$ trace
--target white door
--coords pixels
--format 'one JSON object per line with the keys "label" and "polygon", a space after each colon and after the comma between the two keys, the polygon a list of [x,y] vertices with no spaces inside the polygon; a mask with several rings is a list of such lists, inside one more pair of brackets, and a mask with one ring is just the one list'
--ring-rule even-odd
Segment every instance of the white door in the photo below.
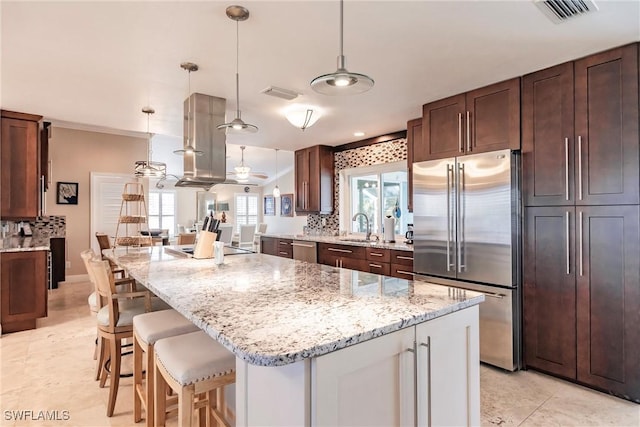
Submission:
{"label": "white door", "polygon": [[465,426],[480,425],[479,372],[479,350],[478,305],[416,325],[417,363],[417,380],[418,426]]}
{"label": "white door", "polygon": [[100,252],[95,235],[96,232],[105,233],[111,238],[112,242],[115,235],[122,202],[122,195],[125,184],[131,182],[137,182],[136,178],[129,174],[119,174],[97,173],[91,172],[91,240],[90,244],[95,253]]}
{"label": "white door", "polygon": [[413,349],[415,330],[412,326],[383,336],[318,357],[312,361],[312,403],[312,426],[414,426],[414,355],[409,349]]}

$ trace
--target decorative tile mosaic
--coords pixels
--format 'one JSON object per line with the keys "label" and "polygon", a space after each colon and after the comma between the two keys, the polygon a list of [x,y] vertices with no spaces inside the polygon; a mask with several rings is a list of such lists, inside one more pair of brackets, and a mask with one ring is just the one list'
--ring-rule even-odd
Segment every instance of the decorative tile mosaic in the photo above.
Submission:
{"label": "decorative tile mosaic", "polygon": [[[339,213],[340,186],[339,181],[339,174],[342,169],[367,166],[401,161],[407,159],[407,147],[405,138],[402,138],[394,140],[349,150],[334,153],[334,213],[329,215],[309,214],[307,217],[307,225],[311,231],[316,233],[333,235],[338,233],[340,220]],[[326,225],[321,226],[324,218]]]}

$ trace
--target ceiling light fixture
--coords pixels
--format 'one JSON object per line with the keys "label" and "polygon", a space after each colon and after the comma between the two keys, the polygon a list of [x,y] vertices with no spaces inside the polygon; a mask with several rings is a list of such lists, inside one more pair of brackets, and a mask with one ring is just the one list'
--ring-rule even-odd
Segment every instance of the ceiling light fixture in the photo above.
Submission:
{"label": "ceiling light fixture", "polygon": [[361,131],[356,131],[352,134],[356,137],[361,137],[365,135],[365,133]]}
{"label": "ceiling light fixture", "polygon": [[278,184],[278,149],[275,149],[276,155],[276,160],[275,165],[276,163],[276,172],[275,176],[276,180],[276,184],[273,191],[273,197],[277,198],[280,197],[281,193]]}
{"label": "ceiling light fixture", "polygon": [[245,165],[244,162],[244,151],[246,147],[244,146],[240,146],[241,152],[241,161],[240,165],[239,165],[234,168],[237,180],[240,181],[246,180],[249,178],[249,174],[251,170],[251,168],[250,167]]}
{"label": "ceiling light fixture", "polygon": [[187,134],[184,140],[183,149],[176,150],[172,153],[180,155],[195,155],[202,156],[204,151],[196,150],[192,144],[191,137],[191,129],[192,125],[191,114],[191,99],[190,76],[191,72],[198,71],[199,68],[197,64],[189,62],[184,62],[180,64],[180,67],[187,71],[188,71],[188,96],[187,100],[188,104],[187,125]]}
{"label": "ceiling light fixture", "polygon": [[236,21],[236,101],[237,103],[236,116],[232,121],[218,126],[217,129],[241,133],[254,133],[258,131],[258,128],[254,125],[246,123],[241,119],[241,114],[239,98],[239,26],[239,21],[246,21],[249,17],[249,10],[241,6],[234,5],[228,7],[226,10],[226,15],[232,20]]}
{"label": "ceiling light fixture", "polygon": [[307,105],[294,104],[285,109],[285,116],[292,125],[304,131],[306,128],[310,127],[317,122],[317,121],[321,116],[321,111],[315,107]]}
{"label": "ceiling light fixture", "polygon": [[137,177],[157,178],[164,179],[166,176],[166,164],[161,162],[154,162],[151,160],[152,156],[152,135],[149,129],[149,123],[150,115],[155,113],[154,109],[150,107],[144,107],[141,111],[147,115],[147,126],[148,148],[147,152],[148,156],[146,161],[135,161],[134,174]]}
{"label": "ceiling light fixture", "polygon": [[345,57],[343,53],[343,0],[340,0],[340,54],[337,58],[337,70],[333,73],[319,76],[312,80],[310,84],[312,89],[319,93],[327,95],[348,95],[366,92],[374,86],[374,80],[366,75],[356,73],[352,73],[347,70],[345,64]]}

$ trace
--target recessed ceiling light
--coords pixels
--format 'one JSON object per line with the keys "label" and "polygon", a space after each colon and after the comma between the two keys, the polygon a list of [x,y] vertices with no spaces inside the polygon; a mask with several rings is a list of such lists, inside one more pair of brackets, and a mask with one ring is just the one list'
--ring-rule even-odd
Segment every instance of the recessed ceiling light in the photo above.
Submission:
{"label": "recessed ceiling light", "polygon": [[357,131],[352,134],[356,137],[361,137],[365,135],[365,133],[361,131]]}

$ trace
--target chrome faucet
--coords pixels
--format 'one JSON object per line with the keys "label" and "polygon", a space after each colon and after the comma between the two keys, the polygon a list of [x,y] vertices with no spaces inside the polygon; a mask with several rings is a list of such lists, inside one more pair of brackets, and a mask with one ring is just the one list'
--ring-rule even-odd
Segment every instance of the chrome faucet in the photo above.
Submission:
{"label": "chrome faucet", "polygon": [[359,212],[353,216],[352,221],[356,221],[357,217],[359,216],[363,216],[366,222],[366,239],[367,241],[370,240],[371,232],[370,224],[369,219],[366,214]]}

